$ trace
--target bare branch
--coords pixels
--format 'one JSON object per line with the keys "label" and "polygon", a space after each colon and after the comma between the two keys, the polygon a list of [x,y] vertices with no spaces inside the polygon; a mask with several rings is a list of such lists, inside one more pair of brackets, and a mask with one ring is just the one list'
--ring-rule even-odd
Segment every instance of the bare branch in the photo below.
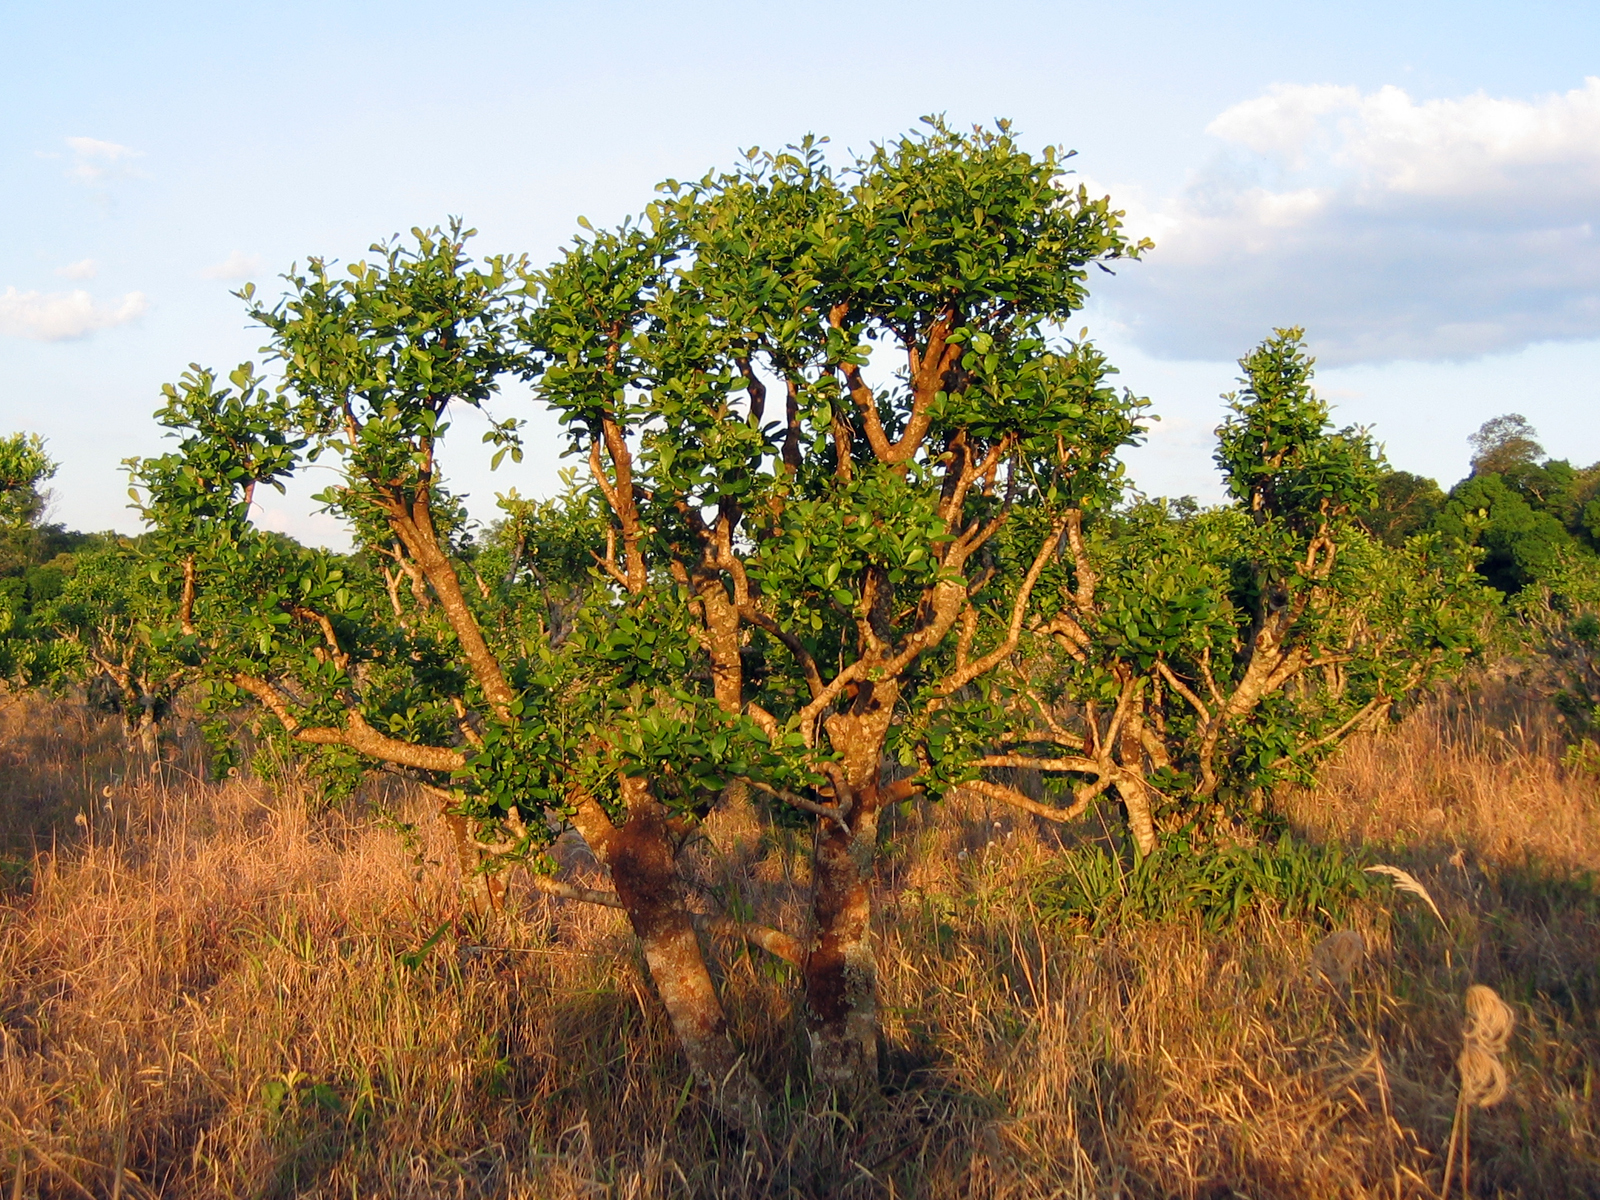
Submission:
{"label": "bare branch", "polygon": [[840,809],[811,800],[783,789],[776,788],[764,782],[739,775],[739,778],[753,788],[798,809],[832,821],[848,832],[848,826]]}
{"label": "bare branch", "polygon": [[1225,706],[1225,701],[1211,668],[1211,653],[1208,646],[1202,653],[1200,667],[1202,678],[1207,686],[1208,693],[1218,707]]}
{"label": "bare branch", "polygon": [[1156,664],[1157,671],[1168,684],[1193,707],[1203,721],[1210,721],[1211,712],[1191,689],[1174,673],[1163,659],[1157,659]]}
{"label": "bare branch", "polygon": [[534,889],[552,897],[577,901],[620,910],[625,907],[620,899],[613,893],[584,888],[576,885],[560,882],[549,877],[535,874],[531,871],[527,873],[530,884]]}
{"label": "bare branch", "polygon": [[696,926],[715,934],[745,940],[785,962],[798,968],[803,966],[806,954],[805,947],[800,941],[784,931],[767,926],[739,921],[727,916],[715,917],[692,914],[691,919]]}
{"label": "bare branch", "polygon": [[342,650],[331,622],[325,615],[304,606],[293,606],[291,610],[294,615],[317,625],[329,649],[333,662],[342,671],[349,671],[349,655]]}
{"label": "bare branch", "polygon": [[1031,799],[1016,788],[986,781],[973,781],[960,785],[961,788],[1054,822],[1063,823],[1078,819],[1087,808],[1090,800],[1078,799],[1067,809],[1058,809]]}
{"label": "bare branch", "polygon": [[186,636],[193,636],[197,632],[193,620],[193,614],[196,597],[196,571],[194,555],[185,556],[182,566],[182,591],[179,614],[181,632]]}
{"label": "bare branch", "polygon": [[1062,529],[1059,521],[1040,548],[1016,595],[1005,641],[989,653],[955,671],[935,689],[934,695],[940,697],[948,696],[961,687],[985,674],[1013,653],[1019,643],[1028,604],[1035,586],[1053,551]]}
{"label": "bare branch", "polygon": [[464,703],[458,697],[452,697],[451,701],[457,720],[457,726],[463,737],[467,742],[476,748],[481,749],[485,744],[483,739],[471,722],[469,713]]}
{"label": "bare branch", "polygon": [[738,611],[740,618],[761,629],[778,640],[789,650],[801,667],[813,697],[819,696],[825,689],[813,657],[796,636],[783,629],[775,619],[762,612],[752,604],[739,604]]}
{"label": "bare branch", "polygon": [[1081,663],[1086,661],[1090,639],[1086,630],[1064,609],[1053,618],[1035,628],[1034,632],[1041,636],[1054,636],[1074,660]]}
{"label": "bare branch", "polygon": [[745,712],[771,741],[776,740],[781,735],[781,728],[775,716],[754,701],[749,701],[745,707]]}
{"label": "bare branch", "polygon": [[1027,755],[1002,754],[985,756],[974,761],[973,765],[982,768],[1001,768],[1034,769],[1046,772],[1065,772],[1099,774],[1103,771],[1103,765],[1093,759],[1085,757],[1059,758],[1035,758]]}

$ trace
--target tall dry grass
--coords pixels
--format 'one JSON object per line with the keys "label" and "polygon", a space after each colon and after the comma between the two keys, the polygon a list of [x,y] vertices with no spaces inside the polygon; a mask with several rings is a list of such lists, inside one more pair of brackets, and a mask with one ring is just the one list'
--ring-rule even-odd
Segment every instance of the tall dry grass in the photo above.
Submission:
{"label": "tall dry grass", "polygon": [[[1536,706],[1504,689],[1417,712],[1394,734],[1346,750],[1318,790],[1284,798],[1299,825],[1321,837],[1368,838],[1425,882],[1446,921],[1401,895],[1362,905],[1354,922],[1368,951],[1346,986],[1331,986],[1308,968],[1324,929],[1258,914],[1221,936],[1182,921],[1085,936],[1040,918],[1028,900],[1033,879],[1059,848],[1058,833],[978,803],[954,802],[898,820],[881,879],[886,1091],[879,1108],[847,1117],[809,1112],[787,968],[723,942],[713,947],[733,1023],[779,1101],[766,1140],[742,1140],[720,1129],[694,1098],[622,921],[611,911],[554,902],[514,885],[505,918],[484,926],[461,909],[443,836],[416,799],[393,787],[329,812],[304,785],[205,784],[187,750],[155,780],[66,709],[13,710],[4,751],[26,762],[3,795],[41,797],[7,813],[53,810],[57,842],[31,831],[27,862],[0,914],[0,1186],[20,1195],[547,1197],[763,1196],[1426,1197],[1437,1193],[1455,1100],[1454,1067],[1466,984],[1488,983],[1517,1008],[1509,1098],[1474,1118],[1472,1182],[1477,1195],[1572,1196],[1600,1194],[1599,892],[1583,871],[1600,867],[1594,784],[1561,773]],[[806,895],[802,848],[733,805],[690,851],[708,900],[737,898],[766,918],[795,921]],[[592,867],[569,845],[566,869],[581,877]],[[1523,703],[1527,719],[1491,732]]]}

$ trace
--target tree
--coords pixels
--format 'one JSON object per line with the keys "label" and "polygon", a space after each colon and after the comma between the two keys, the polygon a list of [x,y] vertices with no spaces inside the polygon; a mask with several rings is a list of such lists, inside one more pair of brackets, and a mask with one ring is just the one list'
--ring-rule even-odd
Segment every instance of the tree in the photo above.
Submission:
{"label": "tree", "polygon": [[[507,582],[493,587],[476,572],[460,508],[438,474],[436,452],[451,404],[482,405],[522,361],[512,326],[525,267],[497,257],[478,268],[463,252],[469,232],[456,223],[445,231],[415,231],[415,246],[378,244],[376,262],[358,264],[340,280],[322,259],[288,275],[289,296],[270,308],[243,294],[271,337],[269,351],[283,366],[284,385],[268,390],[248,363],[232,374],[229,388],[198,367],[171,389],[159,419],[181,436],[178,453],[134,464],[155,546],[179,587],[174,624],[191,641],[214,704],[254,701],[299,747],[344,765],[367,764],[405,771],[441,798],[482,910],[497,897],[485,868],[512,860],[533,860],[561,824],[576,823],[610,869],[692,1067],[731,1116],[749,1122],[759,1108],[759,1090],[730,1046],[690,918],[672,887],[674,866],[658,810],[597,801],[598,787],[568,789],[583,708],[575,671],[505,603],[519,599],[520,568],[507,565]],[[253,528],[248,515],[255,486],[280,482],[304,461],[326,455],[340,463],[343,478],[321,500],[350,521],[360,552],[348,557],[299,547]],[[606,650],[604,637],[573,639],[572,660]],[[603,601],[589,624],[601,630],[611,613]],[[509,424],[495,429],[519,459]],[[550,517],[511,505],[513,518]],[[581,894],[546,881],[559,894]]]}
{"label": "tree", "polygon": [[1561,522],[1550,513],[1538,510],[1500,474],[1474,475],[1456,486],[1435,522],[1442,534],[1465,545],[1480,547],[1484,553],[1478,569],[1486,580],[1503,593],[1514,593],[1547,575],[1573,541]]}
{"label": "tree", "polygon": [[[1091,346],[1048,343],[1044,327],[1081,307],[1088,264],[1134,252],[1108,203],[1061,185],[1059,158],[1027,156],[1004,130],[958,135],[937,124],[833,174],[813,144],[668,193],[639,224],[579,241],[552,269],[531,276],[519,260],[467,261],[464,229],[417,232],[415,249],[385,244],[341,281],[316,259],[276,307],[256,306],[286,388],[269,394],[247,366],[223,392],[201,371],[177,387],[162,418],[183,435],[179,455],[140,466],[149,511],[183,592],[179,608],[217,695],[254,698],[298,742],[408,769],[446,798],[463,844],[490,861],[543,863],[542,849],[564,824],[577,828],[606,865],[693,1071],[730,1118],[756,1120],[764,1095],[731,1042],[677,877],[676,849],[731,782],[773,801],[775,818],[817,824],[816,925],[809,939],[744,925],[752,941],[803,966],[817,1082],[848,1095],[875,1083],[876,1021],[869,885],[879,817],[886,805],[947,786],[960,737],[962,693],[1016,649],[1036,581],[1066,530],[1116,494],[1116,449],[1136,438],[1139,402],[1106,386],[1107,363]],[[510,370],[525,371],[567,423],[595,490],[555,513],[508,506],[514,557],[498,584],[482,579],[452,525],[435,455],[451,403],[483,404]],[[337,456],[345,481],[323,497],[355,527],[362,551],[352,561],[277,545],[248,525],[249,489],[291,471],[302,456]],[[598,568],[573,612],[532,623],[517,606],[530,537],[540,547],[583,543]],[[900,383],[869,383],[872,343],[884,338],[905,357]],[[500,422],[489,435],[516,459],[515,422]],[[893,783],[882,774],[887,752],[908,764]],[[765,415],[769,391],[784,395],[782,418]]]}
{"label": "tree", "polygon": [[48,638],[34,673],[36,682],[70,682],[93,687],[96,678],[106,681],[109,704],[121,718],[125,738],[153,760],[158,759],[162,731],[182,687],[190,679],[193,656],[182,631],[167,621],[180,599],[159,566],[128,541],[111,540],[73,555],[56,590],[34,605],[33,624],[41,638]]}
{"label": "tree", "polygon": [[54,475],[59,466],[45,454],[43,439],[34,434],[16,433],[0,439],[0,575],[16,574],[37,561],[37,526],[45,508],[47,498],[41,486]]}
{"label": "tree", "polygon": [[1434,480],[1401,470],[1382,470],[1378,476],[1375,501],[1361,515],[1362,522],[1368,530],[1386,544],[1393,547],[1403,546],[1410,537],[1429,529],[1446,501],[1445,494]]}
{"label": "tree", "polygon": [[[586,694],[612,698],[592,750],[614,758],[629,813],[656,810],[664,836],[702,816],[728,778],[742,778],[777,807],[815,824],[813,928],[803,965],[814,1081],[848,1098],[875,1086],[877,1025],[870,889],[880,816],[889,805],[949,787],[970,722],[962,720],[963,693],[1007,662],[1019,643],[1037,581],[1062,540],[1117,494],[1117,450],[1137,439],[1140,402],[1107,386],[1107,362],[1088,344],[1051,344],[1046,329],[1082,306],[1088,265],[1137,253],[1107,201],[1061,185],[1059,157],[1026,155],[1005,129],[959,134],[934,121],[921,133],[875,149],[836,175],[811,141],[779,155],[753,153],[739,171],[668,189],[641,224],[585,237],[538,279],[538,303],[525,328],[540,359],[538,394],[559,411],[608,508],[602,566],[637,630],[675,631],[677,655],[705,654],[710,697],[628,668]],[[679,786],[686,757],[707,765],[698,786]],[[900,359],[870,381],[879,345]]]}
{"label": "tree", "polygon": [[[315,258],[275,306],[250,301],[284,381],[269,389],[247,364],[224,387],[198,369],[171,391],[161,419],[180,434],[179,453],[137,466],[181,628],[217,703],[251,699],[300,747],[408,773],[443,802],[470,878],[524,862],[548,892],[622,907],[695,1078],[729,1120],[756,1124],[766,1096],[733,1042],[695,927],[708,918],[799,968],[815,1084],[848,1103],[877,1084],[872,879],[884,811],[964,785],[1046,816],[1064,815],[1002,774],[1022,767],[1068,779],[1083,798],[1113,792],[1145,847],[1182,778],[1204,803],[1335,741],[1410,687],[1384,664],[1403,647],[1443,657],[1428,621],[1451,585],[1425,545],[1398,560],[1352,530],[1377,468],[1364,433],[1329,430],[1295,331],[1254,353],[1220,452],[1239,502],[1223,513],[1120,512],[1120,449],[1139,440],[1144,401],[1112,386],[1113,370],[1095,346],[1054,333],[1084,303],[1089,267],[1140,254],[1108,202],[1063,184],[1060,156],[1023,152],[1006,127],[960,134],[937,122],[834,171],[813,141],[687,185],[670,182],[640,221],[582,235],[545,271],[508,257],[472,262],[460,223],[389,244],[339,278]],[[502,497],[504,520],[479,543],[437,469],[451,405],[484,406],[513,372],[558,413],[587,475],[553,505]],[[814,906],[807,931],[787,932],[688,909],[677,852],[729,789],[748,789],[773,821],[813,831]],[[338,461],[342,481],[321,497],[355,532],[352,556],[293,547],[250,526],[250,493],[321,455]],[[546,849],[564,828],[576,829],[610,872],[614,896],[557,884]],[[495,420],[487,439],[518,460],[517,421]],[[1391,582],[1358,584],[1363,546]]]}
{"label": "tree", "polygon": [[[1205,825],[1261,809],[1275,780],[1299,775],[1343,739],[1382,718],[1399,700],[1470,654],[1481,609],[1469,557],[1449,552],[1435,539],[1419,538],[1394,551],[1362,531],[1354,514],[1372,504],[1380,463],[1364,430],[1330,428],[1327,406],[1310,389],[1312,365],[1297,329],[1281,330],[1242,361],[1244,390],[1228,399],[1232,413],[1218,431],[1217,457],[1235,502],[1227,508],[1176,514],[1164,504],[1145,504],[1101,523],[1050,581],[1053,611],[1036,627],[1032,668],[1012,703],[1027,719],[1004,753],[977,759],[978,767],[1037,771],[1068,784],[1071,803],[1046,815],[1070,820],[1108,789],[1122,799],[1136,853],[1152,852],[1162,826]],[[969,785],[999,799],[1004,787],[990,777]]]}
{"label": "tree", "polygon": [[1503,474],[1520,465],[1536,463],[1545,453],[1537,440],[1537,432],[1524,416],[1515,412],[1487,420],[1468,440],[1474,451],[1471,463],[1472,475]]}

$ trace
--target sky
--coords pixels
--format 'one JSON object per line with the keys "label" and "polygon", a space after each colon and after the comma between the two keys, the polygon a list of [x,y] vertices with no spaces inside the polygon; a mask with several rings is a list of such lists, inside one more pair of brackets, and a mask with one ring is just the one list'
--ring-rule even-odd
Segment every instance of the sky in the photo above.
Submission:
{"label": "sky", "polygon": [[[963,125],[1009,117],[1027,145],[1076,149],[1073,167],[1096,194],[1109,194],[1157,249],[1097,281],[1083,322],[1161,419],[1127,465],[1144,493],[1218,498],[1211,439],[1242,355],[1276,326],[1303,325],[1337,422],[1370,426],[1394,465],[1452,483],[1467,472],[1468,436],[1487,418],[1513,410],[1530,418],[1550,453],[1586,464],[1600,457],[1600,7],[1592,4],[1346,3],[857,3],[474,3],[90,4],[0,3],[0,432],[36,431],[58,462],[51,518],[78,529],[136,529],[121,460],[164,449],[152,417],[162,386],[196,362],[221,369],[262,356],[233,291],[249,280],[274,296],[282,272],[311,254],[351,262],[379,238],[460,215],[479,230],[478,247],[550,260],[584,215],[599,225],[640,210],[658,181],[731,165],[741,150],[826,135],[838,157],[909,130],[928,112]],[[461,414],[443,462],[479,520],[493,519],[495,492],[553,493],[561,460],[557,426],[524,395],[508,390],[493,415],[527,419],[528,456],[491,474],[476,414]],[[339,544],[341,531],[306,498],[328,482],[315,476],[264,503],[260,522],[310,541]]]}

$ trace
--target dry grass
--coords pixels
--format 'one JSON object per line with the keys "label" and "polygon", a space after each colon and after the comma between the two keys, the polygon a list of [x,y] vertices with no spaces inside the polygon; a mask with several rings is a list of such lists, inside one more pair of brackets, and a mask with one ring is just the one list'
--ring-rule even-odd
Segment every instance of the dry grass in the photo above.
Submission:
{"label": "dry grass", "polygon": [[[7,819],[31,812],[27,868],[0,910],[0,1188],[26,1151],[21,1195],[112,1195],[134,1196],[652,1197],[657,1196],[1432,1197],[1456,1101],[1454,1067],[1466,984],[1488,983],[1517,1008],[1509,1098],[1473,1118],[1475,1195],[1574,1196],[1599,1194],[1600,894],[1582,871],[1600,866],[1594,785],[1562,776],[1537,709],[1505,690],[1424,710],[1388,738],[1348,749],[1319,791],[1287,798],[1299,824],[1323,837],[1366,837],[1427,884],[1449,928],[1407,896],[1364,905],[1356,924],[1370,953],[1345,988],[1328,987],[1308,967],[1324,929],[1259,915],[1221,937],[1183,921],[1091,938],[1037,919],[1027,900],[1029,880],[1057,849],[1054,833],[976,804],[955,803],[902,820],[881,880],[887,1089],[881,1107],[850,1119],[808,1115],[787,970],[726,943],[715,947],[734,1024],[782,1103],[764,1145],[725,1135],[695,1101],[619,918],[513,889],[512,916],[484,929],[462,913],[439,833],[397,790],[325,813],[299,787],[199,783],[186,756],[154,782],[119,757],[106,733],[66,708],[9,712]],[[804,894],[803,855],[740,809],[720,814],[693,855],[708,890],[736,890],[762,914],[792,920]],[[414,835],[377,814],[386,808],[418,822]]]}

